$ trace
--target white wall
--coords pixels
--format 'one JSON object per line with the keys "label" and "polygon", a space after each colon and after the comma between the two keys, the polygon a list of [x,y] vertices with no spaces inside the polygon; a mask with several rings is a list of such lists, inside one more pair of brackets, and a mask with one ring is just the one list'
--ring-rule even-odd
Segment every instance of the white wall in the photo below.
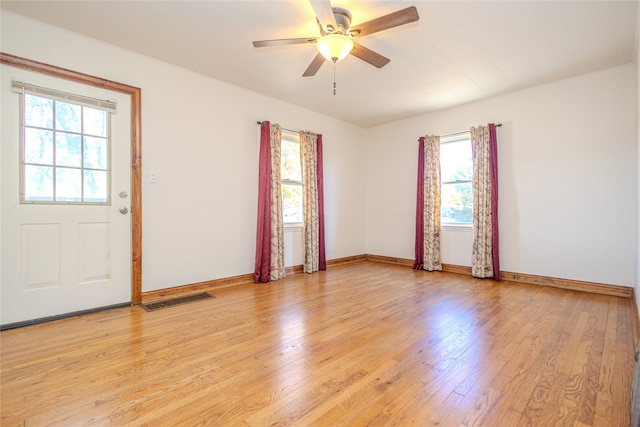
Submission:
{"label": "white wall", "polygon": [[[635,103],[635,67],[630,64],[536,87],[453,108],[423,115],[366,130],[367,150],[366,252],[372,254],[413,259],[417,160],[417,139],[424,134],[446,134],[466,130],[471,126],[493,122],[503,124],[498,133],[501,268],[507,271],[628,286],[635,285],[636,239],[638,185],[636,171],[638,166]],[[470,266],[471,239],[457,231],[442,230],[442,262]]]}
{"label": "white wall", "polygon": [[[360,151],[363,132],[361,128],[116,47],[28,19],[3,10],[1,17],[1,51],[142,88],[143,240],[143,291],[147,291],[253,272],[256,234],[259,130],[256,120],[269,120],[290,129],[305,129],[323,134],[324,149],[326,234],[327,258],[332,259],[364,253],[364,172]],[[148,171],[156,171],[158,183],[148,183]],[[2,87],[3,95],[11,91]]]}

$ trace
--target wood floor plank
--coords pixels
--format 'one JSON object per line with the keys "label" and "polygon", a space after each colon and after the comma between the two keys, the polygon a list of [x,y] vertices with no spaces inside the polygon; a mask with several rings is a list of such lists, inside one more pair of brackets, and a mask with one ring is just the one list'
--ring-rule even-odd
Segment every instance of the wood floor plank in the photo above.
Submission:
{"label": "wood floor plank", "polygon": [[533,426],[538,425],[627,426],[630,419],[629,399],[633,370],[635,308],[632,299],[468,277],[452,273],[416,271],[404,266],[362,261],[310,275],[296,274],[274,283],[215,289],[215,298],[148,313],[140,307],[123,308],[0,332],[0,424],[4,426],[86,425],[361,426]]}
{"label": "wood floor plank", "polygon": [[559,375],[558,368],[558,357],[562,351],[564,343],[560,332],[554,331],[549,333],[541,350],[538,358],[527,374],[514,398],[511,403],[511,407],[518,411],[524,413],[520,422],[521,425],[537,425],[539,417],[546,411],[555,409],[554,402],[549,401],[554,398],[551,393],[554,382]]}

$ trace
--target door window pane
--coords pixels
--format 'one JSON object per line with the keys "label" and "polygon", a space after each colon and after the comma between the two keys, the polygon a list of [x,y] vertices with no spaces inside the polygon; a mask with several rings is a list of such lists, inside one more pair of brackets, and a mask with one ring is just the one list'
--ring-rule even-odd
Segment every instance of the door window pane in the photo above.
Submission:
{"label": "door window pane", "polygon": [[81,131],[81,107],[82,106],[59,101],[55,101],[55,112],[56,116],[55,120],[56,124],[56,130],[66,131],[80,133]]}
{"label": "door window pane", "polygon": [[51,131],[31,128],[26,128],[24,135],[24,161],[29,163],[40,164],[45,164],[49,165],[53,164],[53,132]]}
{"label": "door window pane", "polygon": [[93,203],[110,204],[109,114],[105,111],[51,98],[24,93],[23,100],[22,121],[23,125],[21,159],[22,171],[20,194],[22,203]]}
{"label": "door window pane", "polygon": [[108,191],[107,180],[108,179],[106,171],[90,170],[84,170],[84,195],[85,201],[98,202],[107,202]]}
{"label": "door window pane", "polygon": [[78,169],[62,168],[56,168],[56,201],[72,201],[77,202],[82,200],[82,196],[80,184],[81,183],[80,170]]}
{"label": "door window pane", "polygon": [[56,165],[62,166],[82,167],[82,157],[81,136],[79,135],[60,132],[56,132]]}
{"label": "door window pane", "polygon": [[88,137],[84,137],[84,168],[101,169],[107,169],[107,142],[106,138]]}
{"label": "door window pane", "polygon": [[84,133],[90,135],[105,137],[107,136],[106,130],[107,130],[106,124],[107,120],[107,112],[87,107],[85,107],[83,114],[83,125]]}
{"label": "door window pane", "polygon": [[25,94],[24,98],[25,106],[25,125],[34,127],[47,128],[49,129],[53,127],[53,101],[54,100],[28,94]]}
{"label": "door window pane", "polygon": [[28,201],[53,201],[53,168],[51,167],[29,165],[25,165],[25,177],[24,181],[23,198]]}

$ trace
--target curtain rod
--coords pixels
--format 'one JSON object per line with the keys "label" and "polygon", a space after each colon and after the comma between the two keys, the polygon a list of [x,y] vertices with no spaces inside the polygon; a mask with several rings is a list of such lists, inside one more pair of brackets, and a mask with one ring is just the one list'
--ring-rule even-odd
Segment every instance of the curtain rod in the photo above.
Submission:
{"label": "curtain rod", "polygon": [[[281,127],[282,130],[294,133],[300,133],[300,131],[291,130],[283,127]],[[261,126],[263,126],[263,122],[261,121],[257,121],[257,125],[258,124]]]}
{"label": "curtain rod", "polygon": [[[461,135],[467,133],[469,133],[469,131],[460,131],[462,132],[458,132],[442,135],[439,136],[445,138],[447,137],[451,137]],[[501,123],[494,125],[497,127],[501,127],[502,125]]]}
{"label": "curtain rod", "polygon": [[[459,135],[470,132],[468,131],[463,131],[459,132],[442,135],[439,136],[443,137],[450,137]],[[300,131],[291,130],[283,127],[281,127],[281,129],[286,131],[295,133],[299,133]],[[263,122],[261,121],[257,121],[257,125],[258,124],[263,127]],[[503,124],[500,123],[496,124],[496,127],[501,127],[502,125]]]}

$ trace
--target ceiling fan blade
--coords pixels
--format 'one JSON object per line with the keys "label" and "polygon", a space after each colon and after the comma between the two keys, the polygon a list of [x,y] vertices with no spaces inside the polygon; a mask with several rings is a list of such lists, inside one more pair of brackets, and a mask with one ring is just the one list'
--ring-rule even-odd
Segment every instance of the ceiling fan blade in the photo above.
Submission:
{"label": "ceiling fan blade", "polygon": [[338,29],[336,21],[331,4],[329,0],[309,0],[316,14],[319,23],[322,28],[322,34],[326,33],[327,25],[331,25],[334,31]]}
{"label": "ceiling fan blade", "polygon": [[254,47],[262,47],[279,46],[297,44],[305,44],[316,43],[317,39],[316,37],[311,37],[307,38],[296,38],[280,39],[268,40],[254,41],[253,44]]}
{"label": "ceiling fan blade", "polygon": [[304,77],[314,76],[320,68],[325,61],[326,59],[319,53],[317,53],[317,54],[303,74],[303,78]]}
{"label": "ceiling fan blade", "polygon": [[354,49],[349,53],[352,55],[378,68],[381,68],[390,62],[390,59],[387,58],[359,44],[354,42]]}
{"label": "ceiling fan blade", "polygon": [[353,37],[360,37],[382,31],[402,25],[412,22],[417,21],[419,17],[417,10],[415,6],[413,6],[382,16],[361,24],[351,27],[349,31]]}
{"label": "ceiling fan blade", "polygon": [[325,28],[317,18],[316,19],[316,23],[317,25],[321,36],[323,37],[328,34]]}

